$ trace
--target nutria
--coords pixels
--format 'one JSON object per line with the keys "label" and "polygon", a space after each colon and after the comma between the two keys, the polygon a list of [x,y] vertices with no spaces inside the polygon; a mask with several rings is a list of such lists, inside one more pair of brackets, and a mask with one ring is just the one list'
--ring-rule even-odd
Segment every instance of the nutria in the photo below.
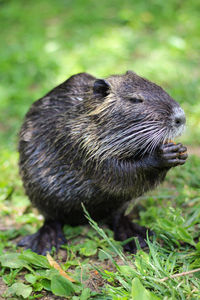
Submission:
{"label": "nutria", "polygon": [[[37,233],[24,238],[19,244],[39,253],[44,254],[54,246],[58,249],[66,241],[62,229],[63,224],[79,225],[86,222],[81,204],[82,202],[94,220],[104,220],[113,228],[116,239],[123,240],[135,235],[140,239],[141,247],[145,245],[145,238],[146,230],[131,222],[124,214],[124,208],[129,201],[152,189],[164,180],[166,174],[170,168],[184,164],[187,157],[186,148],[181,144],[175,144],[169,140],[181,134],[185,126],[185,114],[178,104],[159,86],[139,76],[131,70],[122,75],[113,75],[105,79],[98,79],[86,73],[81,73],[73,76],[34,103],[27,114],[21,129],[19,143],[20,163],[19,161],[20,171],[26,193],[32,202],[44,216],[45,220],[44,224]],[[129,242],[125,247],[130,251],[135,251],[135,242]]]}

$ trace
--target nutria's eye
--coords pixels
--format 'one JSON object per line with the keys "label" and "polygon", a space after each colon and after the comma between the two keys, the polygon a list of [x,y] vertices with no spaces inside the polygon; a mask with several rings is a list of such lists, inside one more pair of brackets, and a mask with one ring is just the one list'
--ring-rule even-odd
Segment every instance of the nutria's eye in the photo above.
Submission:
{"label": "nutria's eye", "polygon": [[133,103],[142,103],[143,101],[143,99],[133,97],[128,99],[130,100],[128,101],[131,101]]}

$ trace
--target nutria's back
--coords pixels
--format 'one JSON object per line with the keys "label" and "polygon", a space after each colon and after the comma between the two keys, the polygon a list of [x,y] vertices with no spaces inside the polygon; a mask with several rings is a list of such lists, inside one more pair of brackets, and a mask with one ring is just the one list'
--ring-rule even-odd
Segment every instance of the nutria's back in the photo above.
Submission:
{"label": "nutria's back", "polygon": [[53,90],[41,99],[34,103],[27,114],[20,133],[19,149],[20,155],[20,171],[26,192],[30,199],[46,218],[63,220],[70,224],[79,224],[84,221],[81,204],[82,201],[93,217],[97,219],[103,218],[115,211],[130,199],[137,197],[155,186],[163,180],[170,167],[160,166],[154,163],[154,154],[163,143],[182,133],[185,122],[185,116],[183,111],[177,103],[159,86],[129,71],[124,75],[109,76],[106,80],[96,78],[86,73],[77,74]]}

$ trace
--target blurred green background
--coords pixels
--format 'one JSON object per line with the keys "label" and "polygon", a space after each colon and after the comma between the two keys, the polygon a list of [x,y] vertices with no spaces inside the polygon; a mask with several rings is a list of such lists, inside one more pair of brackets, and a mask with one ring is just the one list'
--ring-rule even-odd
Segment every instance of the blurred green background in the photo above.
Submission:
{"label": "blurred green background", "polygon": [[149,1],[141,0],[103,0],[99,1],[91,0],[47,0],[9,0],[0,2],[0,42],[1,46],[0,65],[1,74],[0,87],[0,147],[7,151],[17,151],[17,134],[24,115],[32,102],[66,79],[70,75],[84,71],[91,73],[96,76],[103,77],[116,73],[122,73],[130,69],[163,86],[185,109],[187,117],[187,129],[181,140],[187,144],[200,145],[200,103],[199,99],[200,93],[199,79],[200,75],[200,36],[200,1],[196,0],[185,1],[181,0],[153,0]]}

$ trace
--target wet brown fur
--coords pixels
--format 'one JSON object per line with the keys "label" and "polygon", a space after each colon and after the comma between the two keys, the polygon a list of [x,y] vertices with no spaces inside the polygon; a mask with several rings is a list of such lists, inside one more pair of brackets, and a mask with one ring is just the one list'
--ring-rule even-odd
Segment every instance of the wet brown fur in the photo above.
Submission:
{"label": "wet brown fur", "polygon": [[[73,76],[39,100],[34,103],[26,116],[20,134],[19,144],[20,160],[20,172],[26,192],[33,204],[39,209],[46,219],[57,220],[70,224],[80,224],[85,222],[81,205],[82,201],[91,215],[97,220],[108,217],[131,199],[139,196],[158,185],[164,179],[169,168],[154,164],[156,149],[168,138],[176,135],[176,128],[172,124],[173,109],[180,107],[162,88],[132,72],[128,72],[124,75],[116,75],[108,77],[105,82],[107,89],[105,96],[94,89],[96,78],[86,73],[77,74]],[[135,103],[135,98],[144,101],[140,103]]]}

